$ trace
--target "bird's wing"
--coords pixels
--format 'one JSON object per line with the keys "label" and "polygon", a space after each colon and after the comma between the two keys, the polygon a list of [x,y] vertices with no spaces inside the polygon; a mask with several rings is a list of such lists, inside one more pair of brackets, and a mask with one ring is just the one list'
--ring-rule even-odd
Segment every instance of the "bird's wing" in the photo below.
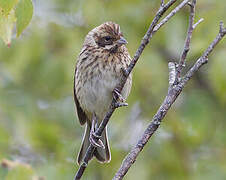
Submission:
{"label": "bird's wing", "polygon": [[74,86],[73,84],[74,88],[73,86],[74,92],[74,101],[77,109],[77,113],[79,120],[80,124],[83,125],[87,122],[86,121],[87,117],[85,113],[80,106],[79,102],[76,95],[75,86],[75,79],[76,69],[75,67],[74,80]]}

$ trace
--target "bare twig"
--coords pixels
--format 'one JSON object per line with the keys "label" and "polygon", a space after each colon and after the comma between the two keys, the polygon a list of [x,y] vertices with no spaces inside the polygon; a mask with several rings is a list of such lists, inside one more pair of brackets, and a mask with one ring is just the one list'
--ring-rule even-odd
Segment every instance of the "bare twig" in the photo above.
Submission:
{"label": "bare twig", "polygon": [[193,29],[195,29],[197,25],[199,25],[203,20],[204,22],[204,18],[200,18],[202,19],[198,19],[200,20],[193,25]]}
{"label": "bare twig", "polygon": [[149,42],[153,34],[154,29],[157,24],[159,20],[162,16],[177,0],[170,0],[170,1],[163,6],[163,8],[161,5],[158,11],[151,24],[141,42],[141,44],[137,50],[128,68],[127,69],[127,77],[125,76],[123,77],[125,77],[121,83],[120,82],[121,91],[124,85],[128,76],[132,70],[138,60],[144,49]]}
{"label": "bare twig", "polygon": [[[121,166],[115,175],[113,179],[114,180],[121,180],[135,161],[137,157],[144,147],[150,138],[158,128],[161,123],[162,119],[164,118],[168,111],[179,95],[182,91],[184,87],[190,79],[194,74],[194,73],[198,71],[200,67],[207,63],[208,59],[208,57],[215,47],[226,34],[226,28],[223,28],[223,23],[221,23],[219,33],[207,49],[194,65],[187,73],[183,79],[176,85],[172,85],[172,82],[170,82],[169,83],[168,93],[164,100],[162,104],[155,115],[154,116],[151,122],[136,145],[132,149],[122,162]],[[170,70],[169,76],[171,76],[173,69],[173,64],[169,64],[169,72]],[[174,78],[169,78],[170,81]]]}
{"label": "bare twig", "polygon": [[190,7],[190,13],[189,20],[189,24],[186,38],[183,51],[180,59],[178,68],[177,69],[177,82],[179,81],[178,78],[180,78],[181,72],[183,68],[184,66],[185,68],[185,63],[188,51],[190,50],[190,44],[192,36],[193,30],[194,30],[193,27],[195,14],[195,10],[196,0],[192,0],[192,1],[193,2],[189,3]]}
{"label": "bare twig", "polygon": [[174,9],[162,20],[161,19],[160,23],[158,23],[155,27],[153,31],[154,31],[153,34],[161,28],[165,23],[169,21],[169,19],[173,16],[182,8],[189,2],[189,0],[185,0],[183,1]]}
{"label": "bare twig", "polygon": [[208,58],[210,54],[213,50],[215,47],[226,34],[226,28],[223,27],[223,23],[221,21],[220,26],[220,30],[218,34],[211,44],[209,46],[205,52],[203,54],[190,69],[186,74],[182,80],[180,84],[184,86],[191,78],[194,74],[195,72],[199,70],[199,68],[208,62]]}
{"label": "bare twig", "polygon": [[[162,16],[177,0],[171,0],[165,4],[164,3],[162,0],[161,3],[160,7],[153,20],[151,24],[143,38],[140,45],[135,54],[128,68],[124,70],[123,71],[124,76],[123,76],[122,80],[118,86],[116,87],[120,94],[124,86],[129,75],[133,69],[138,60],[142,53],[144,49],[149,42],[152,37],[152,34],[155,27]],[[96,137],[101,136],[101,135],[109,120],[111,116],[117,107],[118,101],[113,98],[111,105],[108,112],[107,113],[95,133],[98,136]],[[87,151],[83,160],[83,162],[80,166],[74,178],[76,180],[82,179],[81,178],[88,164],[88,162],[93,153],[94,149],[95,149],[91,143]]]}
{"label": "bare twig", "polygon": [[[154,116],[151,122],[143,134],[141,138],[136,145],[132,149],[122,162],[121,166],[115,175],[113,179],[114,180],[121,180],[125,175],[129,169],[135,161],[137,157],[144,147],[150,138],[154,133],[157,129],[161,123],[162,120],[165,116],[171,106],[174,102],[181,91],[183,89],[178,86],[177,87],[176,89],[172,88],[171,82],[169,82],[169,86],[168,93],[164,100],[164,101],[160,107],[157,112]],[[169,71],[171,71],[171,66],[169,63]],[[170,76],[169,79],[171,79]],[[175,78],[174,76],[173,79]]]}

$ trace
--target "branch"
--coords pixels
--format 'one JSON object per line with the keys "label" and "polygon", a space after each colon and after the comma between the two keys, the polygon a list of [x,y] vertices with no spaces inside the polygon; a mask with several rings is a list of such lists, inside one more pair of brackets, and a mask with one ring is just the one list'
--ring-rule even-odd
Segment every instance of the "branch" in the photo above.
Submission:
{"label": "branch", "polygon": [[[129,75],[133,69],[138,60],[147,44],[148,44],[154,32],[154,29],[158,22],[162,16],[177,0],[171,0],[165,4],[163,0],[161,0],[161,4],[159,9],[154,18],[151,24],[143,38],[140,45],[135,54],[130,64],[127,69],[123,70],[123,76],[122,80],[116,88],[121,93],[122,90],[124,86]],[[98,136],[96,137],[101,136],[101,135],[107,124],[112,115],[116,108],[121,107],[117,105],[120,104],[113,98],[111,105],[108,112],[107,113],[95,133]],[[90,145],[81,164],[74,178],[76,180],[80,180],[88,164],[89,160],[93,153],[95,148],[91,143]],[[187,0],[184,1],[187,2]]]}
{"label": "branch", "polygon": [[172,80],[176,78],[176,74],[177,73],[173,72],[175,68],[175,64],[170,62],[169,65],[169,84],[168,93],[164,100],[164,101],[153,118],[151,122],[136,145],[132,149],[123,161],[120,168],[119,169],[115,175],[113,179],[114,180],[119,180],[123,179],[123,178],[128,171],[129,169],[136,160],[137,157],[144,147],[150,138],[158,128],[161,123],[162,119],[163,119],[170,108],[172,104],[173,104],[180,92],[181,92],[182,88],[172,88],[174,83],[174,80],[172,83]]}
{"label": "branch", "polygon": [[197,25],[198,25],[203,21],[205,20],[202,18],[200,19],[198,19],[200,20],[193,25],[193,29],[195,29]]}
{"label": "branch", "polygon": [[217,36],[216,37],[203,54],[197,61],[194,65],[187,73],[184,77],[178,84],[174,85],[172,84],[176,84],[172,81],[176,78],[175,71],[175,64],[170,62],[169,65],[169,83],[168,92],[162,104],[155,115],[154,116],[151,122],[136,145],[132,149],[122,162],[121,166],[115,175],[113,179],[114,180],[121,180],[125,176],[129,169],[136,160],[137,157],[144,147],[148,141],[161,124],[162,120],[165,116],[170,108],[182,91],[184,87],[191,78],[202,66],[208,62],[208,57],[216,46],[223,38],[226,34],[226,28],[223,27],[223,23],[221,21],[220,26],[220,30]]}
{"label": "branch", "polygon": [[185,0],[183,1],[174,9],[158,24],[156,25],[153,31],[154,31],[153,34],[159,30],[165,23],[169,21],[169,19],[173,16],[182,8],[189,2],[189,0]]}
{"label": "branch", "polygon": [[137,62],[144,49],[149,42],[152,37],[153,33],[154,33],[154,29],[157,24],[159,20],[162,16],[177,0],[171,0],[166,4],[164,6],[163,2],[164,3],[162,0],[161,5],[158,11],[146,33],[141,42],[141,44],[137,50],[128,68],[127,69],[126,76],[123,77],[125,77],[119,85],[121,89],[120,90],[123,88],[127,78],[135,65]]}
{"label": "branch", "polygon": [[179,81],[180,75],[183,68],[184,66],[185,68],[185,63],[187,55],[188,51],[189,53],[190,48],[190,44],[192,36],[193,31],[194,29],[193,27],[195,14],[195,10],[196,0],[192,0],[191,4],[190,2],[189,4],[190,8],[189,23],[187,34],[184,47],[182,54],[180,58],[179,65],[177,69],[177,82]]}
{"label": "branch", "polygon": [[202,66],[208,62],[208,58],[210,54],[218,43],[219,43],[226,34],[226,28],[223,27],[223,22],[220,22],[220,29],[218,35],[216,37],[206,50],[203,54],[190,69],[186,74],[182,80],[181,83],[182,86],[184,86],[191,78],[200,68]]}

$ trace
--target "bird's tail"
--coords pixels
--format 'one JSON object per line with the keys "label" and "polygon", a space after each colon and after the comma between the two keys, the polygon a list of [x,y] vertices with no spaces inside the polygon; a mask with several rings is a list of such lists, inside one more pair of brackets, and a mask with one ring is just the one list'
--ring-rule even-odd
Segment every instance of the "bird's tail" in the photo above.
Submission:
{"label": "bird's tail", "polygon": [[[99,147],[97,147],[94,151],[93,156],[95,156],[99,162],[104,163],[110,162],[111,158],[111,154],[110,152],[108,140],[106,127],[104,130],[100,139],[103,143],[105,147],[104,149]],[[90,136],[91,127],[88,122],[86,125],[86,129],[84,134],[80,151],[78,155],[78,157],[77,161],[79,165],[80,165],[82,161],[85,156],[87,150],[90,144],[89,138]],[[92,157],[91,158],[92,160]]]}

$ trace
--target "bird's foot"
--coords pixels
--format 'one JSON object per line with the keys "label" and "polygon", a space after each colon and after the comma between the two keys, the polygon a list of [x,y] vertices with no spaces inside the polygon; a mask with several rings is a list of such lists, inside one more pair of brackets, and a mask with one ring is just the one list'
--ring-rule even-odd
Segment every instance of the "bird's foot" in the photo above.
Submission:
{"label": "bird's foot", "polygon": [[129,104],[125,103],[125,99],[123,97],[120,93],[118,89],[116,87],[113,91],[113,97],[116,102],[115,105],[116,108],[124,106],[129,106],[127,105]]}
{"label": "bird's foot", "polygon": [[116,100],[114,101],[125,102],[125,100],[121,94],[120,93],[118,89],[116,87],[113,91],[113,98]]}
{"label": "bird's foot", "polygon": [[105,147],[102,141],[100,140],[101,136],[98,136],[95,132],[95,127],[97,124],[97,120],[95,115],[94,114],[92,121],[92,126],[91,128],[89,140],[91,144],[95,147],[99,147],[104,149]]}
{"label": "bird's foot", "polygon": [[97,148],[98,147],[105,149],[105,147],[103,143],[99,138],[101,137],[99,136],[97,136],[94,131],[94,133],[91,132],[90,135],[89,140],[92,145]]}

